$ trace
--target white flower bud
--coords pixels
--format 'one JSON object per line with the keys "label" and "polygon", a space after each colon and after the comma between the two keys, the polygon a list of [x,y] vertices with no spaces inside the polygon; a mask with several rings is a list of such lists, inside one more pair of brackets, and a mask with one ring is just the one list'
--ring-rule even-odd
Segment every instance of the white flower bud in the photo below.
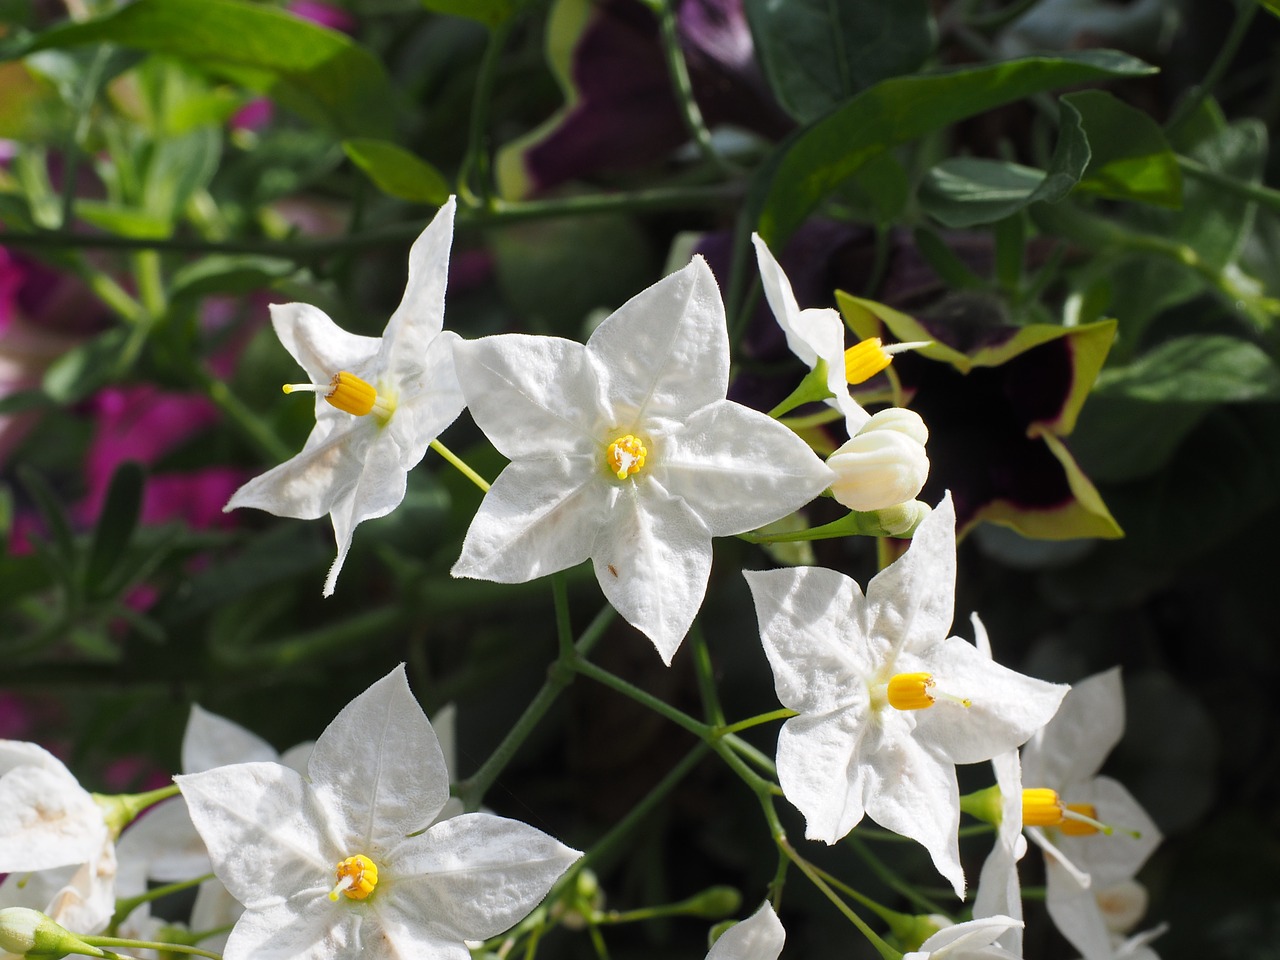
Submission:
{"label": "white flower bud", "polygon": [[1148,896],[1145,886],[1131,879],[1121,881],[1096,892],[1096,900],[1104,921],[1108,928],[1115,933],[1126,933],[1138,923],[1146,913]]}
{"label": "white flower bud", "polygon": [[837,501],[854,511],[868,512],[910,501],[917,496],[928,476],[929,462],[924,446],[912,437],[891,427],[861,432],[837,449],[827,460],[827,465],[838,475],[830,490]]}
{"label": "white flower bud", "polygon": [[43,913],[32,909],[16,907],[0,908],[0,950],[19,956],[34,955],[49,957],[60,957],[69,954],[76,954],[98,957],[106,956],[102,950],[87,944]]}
{"label": "white flower bud", "polygon": [[870,419],[858,432],[860,436],[876,430],[892,430],[905,435],[923,446],[927,443],[929,432],[922,418],[914,410],[898,407],[892,407],[875,413]]}

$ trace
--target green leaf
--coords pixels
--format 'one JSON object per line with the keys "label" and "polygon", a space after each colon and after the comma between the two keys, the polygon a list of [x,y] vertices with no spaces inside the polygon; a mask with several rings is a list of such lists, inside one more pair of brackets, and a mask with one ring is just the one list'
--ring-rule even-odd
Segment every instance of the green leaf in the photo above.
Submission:
{"label": "green leaf", "polygon": [[1154,68],[1134,58],[1113,51],[1095,50],[1062,57],[1035,57],[923,76],[899,77],[881,82],[814,124],[785,146],[785,154],[777,165],[759,216],[759,231],[771,247],[778,247],[828,194],[879,153],[979,113],[1055,87],[1120,76],[1139,76],[1154,72]]}
{"label": "green leaf", "polygon": [[1182,205],[1182,180],[1176,157],[1169,145],[1160,126],[1148,115],[1123,103],[1105,91],[1089,90],[1063,96],[1063,101],[1078,110],[1093,155],[1077,189],[1105,197],[1143,202],[1176,209]]}
{"label": "green leaf", "polygon": [[127,337],[127,331],[116,327],[67,351],[46,370],[42,385],[43,391],[53,402],[64,405],[77,402],[109,381],[118,372],[116,368]]}
{"label": "green leaf", "polygon": [[91,598],[109,594],[109,587],[121,580],[118,575],[121,557],[128,549],[140,516],[145,476],[141,465],[130,461],[120,465],[112,476],[100,516],[93,533],[87,557],[84,574],[85,594]]}
{"label": "green leaf", "polygon": [[876,82],[915,71],[931,53],[936,38],[928,0],[840,0],[747,0],[744,5],[756,49],[773,92],[784,109],[802,123],[816,119]]}
{"label": "green leaf", "polygon": [[382,192],[402,200],[439,206],[446,202],[452,190],[446,178],[436,168],[405,149],[390,141],[367,138],[345,139],[341,145],[347,155],[373,182]]}
{"label": "green leaf", "polygon": [[1044,171],[1009,162],[967,157],[950,158],[940,163],[929,172],[921,189],[921,202],[928,213],[947,227],[962,228],[1002,220],[1028,205],[1037,202],[1056,202],[1066,196],[1079,180],[1090,160],[1090,146],[1082,128],[1080,113],[1064,99],[1060,104],[1061,121],[1058,141],[1048,169]]}
{"label": "green leaf", "polygon": [[472,19],[490,27],[496,26],[508,19],[522,5],[521,0],[422,0],[422,5],[430,11]]}
{"label": "green leaf", "polygon": [[175,301],[184,298],[196,298],[218,293],[246,294],[269,286],[276,280],[292,275],[298,268],[293,262],[285,259],[256,255],[215,255],[206,256],[175,271],[170,281],[169,292],[170,299]]}
{"label": "green leaf", "polygon": [[217,170],[222,151],[222,139],[219,131],[211,126],[201,126],[181,136],[164,138],[154,142],[144,170],[143,197],[146,210],[156,217],[170,224],[175,224],[182,215],[187,202],[194,192],[208,185]]}
{"label": "green leaf", "polygon": [[1254,343],[1224,334],[1178,336],[1160,344],[1123,368],[1106,370],[1099,377],[1096,389],[1099,393],[1161,403],[1213,403],[1280,400],[1280,371],[1270,356]]}
{"label": "green leaf", "polygon": [[137,0],[100,18],[53,28],[39,36],[21,52],[70,47],[94,43],[114,43],[137,49],[173,55],[267,95],[287,107],[342,136],[385,136],[391,129],[394,90],[379,60],[344,35],[267,6],[238,0]]}

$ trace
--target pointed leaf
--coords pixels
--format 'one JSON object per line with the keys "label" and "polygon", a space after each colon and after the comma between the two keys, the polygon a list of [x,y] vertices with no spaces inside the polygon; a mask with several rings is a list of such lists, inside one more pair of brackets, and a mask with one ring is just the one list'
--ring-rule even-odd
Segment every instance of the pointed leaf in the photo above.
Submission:
{"label": "pointed leaf", "polygon": [[452,190],[443,174],[430,164],[391,141],[368,138],[345,139],[342,145],[346,154],[370,179],[382,192],[399,199],[438,206],[446,202]]}

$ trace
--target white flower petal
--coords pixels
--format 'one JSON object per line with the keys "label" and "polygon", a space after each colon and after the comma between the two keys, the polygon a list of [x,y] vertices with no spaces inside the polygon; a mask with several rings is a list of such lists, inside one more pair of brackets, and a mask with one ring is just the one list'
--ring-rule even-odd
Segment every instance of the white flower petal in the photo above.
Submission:
{"label": "white flower petal", "polygon": [[445,294],[456,203],[452,195],[411,246],[408,263],[408,278],[401,302],[387,323],[381,342],[376,369],[398,383],[417,376],[424,355],[442,329],[445,304]]}
{"label": "white flower petal", "polygon": [[[1012,750],[992,758],[992,765],[1002,800],[1002,821],[997,827],[995,843],[983,865],[973,901],[973,914],[975,918],[1003,916],[1021,920],[1022,906],[1017,864],[1026,853],[1026,841],[1022,834],[1022,788],[1018,751]],[[999,943],[1017,956],[1022,954],[1022,930],[1021,926],[1011,928],[999,937]],[[979,631],[979,647],[985,639],[985,632]]]}
{"label": "white flower petal", "polygon": [[787,515],[809,502],[836,479],[834,475],[797,435],[768,416],[727,400],[717,400],[695,412],[665,439],[653,467],[653,476],[673,495],[685,500],[714,536],[728,536],[750,530]]}
{"label": "white flower petal", "polygon": [[[380,338],[352,334],[344,330],[317,307],[304,303],[270,304],[272,324],[282,344],[305,371],[310,381],[318,385],[328,384],[337,371],[347,371],[365,377],[379,349]],[[323,402],[317,394],[317,403]]]}
{"label": "white flower petal", "polygon": [[317,740],[307,768],[316,796],[329,813],[329,823],[340,825],[345,835],[333,838],[348,847],[343,857],[364,853],[377,859],[377,851],[391,850],[407,835],[429,825],[449,797],[448,774],[436,735],[409,688],[403,664],[348,703]]}
{"label": "white flower petal", "polygon": [[806,838],[831,844],[837,842],[862,820],[865,813],[865,799],[874,788],[872,768],[864,762],[864,739],[874,735],[869,726],[850,710],[821,716],[803,715],[788,720],[780,731],[776,758],[779,780],[787,799],[806,817]]}
{"label": "white flower petal", "polygon": [[869,583],[866,591],[870,620],[868,627],[870,634],[894,638],[896,649],[919,650],[928,643],[946,638],[953,618],[956,571],[955,514],[949,491],[936,508],[920,523],[905,554],[876,575]]}
{"label": "white flower petal", "polygon": [[599,433],[607,428],[596,372],[582,345],[562,338],[508,334],[455,343],[454,354],[457,376],[473,418],[499,452],[510,459],[579,455],[604,459],[604,448],[613,438],[602,438]]}
{"label": "white flower petal", "polygon": [[244,907],[232,897],[223,884],[216,877],[199,884],[190,918],[190,928],[194,935],[216,930],[222,931],[202,939],[197,944],[203,949],[222,954],[229,939],[230,929],[244,912]]}
{"label": "white flower petal", "polygon": [[664,662],[669,665],[701,606],[706,591],[712,560],[711,534],[684,501],[665,495],[653,478],[637,483],[624,483],[605,525],[599,530],[592,551],[593,566],[605,598],[629,622],[652,640]]}
{"label": "white flower petal", "polygon": [[1028,785],[1061,788],[1064,784],[1088,780],[1100,769],[1104,760],[1122,737],[1124,728],[1124,702],[1120,671],[1118,666],[1074,684],[1053,719],[1027,744],[1022,753],[1023,776]]}
{"label": "white flower petal", "polygon": [[724,399],[728,388],[729,355],[726,323],[719,288],[704,259],[695,256],[688,266],[641,291],[598,326],[585,347],[595,363],[617,424],[626,425],[653,418],[679,419],[709,403]]}
{"label": "white flower petal", "polygon": [[407,473],[401,462],[401,449],[387,436],[377,436],[364,447],[362,459],[356,464],[357,470],[349,486],[331,491],[337,495],[329,508],[337,547],[336,558],[329,571],[323,590],[323,596],[332,596],[338,577],[350,548],[356,526],[363,521],[387,515],[402,502],[407,488]]}
{"label": "white flower petal", "polygon": [[451,331],[446,331],[435,337],[423,352],[415,356],[414,368],[404,373],[399,382],[400,399],[394,415],[385,426],[399,450],[400,468],[407,472],[421,462],[429,445],[456,419],[466,406],[455,370],[453,348],[459,337]]}
{"label": "white flower petal", "polygon": [[239,917],[227,941],[222,960],[332,960],[336,957],[361,957],[366,914],[329,901],[323,890],[317,896],[299,895],[287,901],[279,901],[248,910]]}
{"label": "white flower petal", "polygon": [[1020,960],[1022,954],[1007,951],[998,945],[997,941],[1007,932],[1022,929],[1022,921],[1008,916],[993,916],[968,921],[943,928],[926,940],[921,946],[920,951],[907,954],[903,959],[932,957],[936,960]]}
{"label": "white flower petal", "polygon": [[401,917],[407,922],[429,916],[431,928],[452,939],[486,939],[509,929],[537,905],[564,871],[582,855],[524,823],[474,812],[436,823],[423,835],[406,841],[388,856],[387,869],[393,871],[397,881],[380,898],[379,910],[390,918]]}
{"label": "white flower petal", "polygon": [[1067,785],[1062,788],[1062,801],[1069,804],[1089,804],[1095,807],[1098,820],[1114,828],[1114,834],[1065,835],[1060,831],[1054,831],[1053,840],[1071,862],[1090,874],[1094,890],[1109,886],[1134,876],[1162,841],[1162,834],[1153,820],[1124,786],[1110,777],[1098,777],[1083,784]]}
{"label": "white flower petal", "polygon": [[941,691],[971,700],[969,708],[941,697],[932,707],[917,713],[916,737],[954,764],[977,763],[1018,747],[1054,715],[1069,688],[1025,676],[996,663],[961,638],[952,637],[930,646],[919,654]]}
{"label": "white flower petal", "polygon": [[184,773],[196,773],[232,763],[279,760],[275,749],[260,737],[236,723],[193,704],[182,743],[182,768]]}
{"label": "white flower petal", "polygon": [[876,782],[868,793],[866,803],[867,813],[880,825],[900,835],[916,840],[927,849],[936,868],[952,885],[957,896],[963,900],[965,885],[963,870],[959,859],[958,836],[960,813],[958,790],[954,765],[939,757],[910,737],[885,736],[874,751],[868,751],[864,760],[875,769]]}
{"label": "white flower petal", "polygon": [[454,576],[478,578],[510,583],[523,582],[581,563],[589,556],[598,531],[606,522],[619,488],[610,484],[602,469],[581,457],[553,459],[517,460],[508,465],[494,482],[473,519],[464,540],[461,555],[451,571]]}
{"label": "white flower petal", "polygon": [[[107,833],[101,809],[59,761],[35,745],[9,741],[0,760],[0,770],[13,763],[0,777],[0,873],[35,871],[85,862],[99,854]],[[22,759],[31,759],[34,765],[18,764]]]}
{"label": "white flower petal", "polygon": [[462,941],[437,934],[433,924],[424,923],[421,915],[410,917],[403,916],[401,911],[383,910],[377,912],[378,927],[365,933],[360,960],[374,960],[378,958],[389,960],[469,960],[473,956]]}
{"label": "white flower petal", "polygon": [[777,960],[785,943],[785,932],[771,904],[766,901],[752,916],[734,925],[717,939],[707,955],[706,960]]}
{"label": "white flower petal", "polygon": [[122,874],[141,868],[137,875],[143,887],[129,892],[130,896],[144,891],[146,878],[166,883],[188,880],[210,872],[212,868],[207,850],[191,819],[185,802],[180,796],[159,803],[150,809],[125,830],[118,843],[117,852]]}
{"label": "white flower petal", "polygon": [[209,851],[216,875],[234,896],[251,910],[265,908],[300,890],[322,900],[332,885],[334,866],[340,858],[325,832],[322,818],[301,775],[279,764],[259,762],[228,766],[175,778],[187,803],[192,818]]}
{"label": "white flower petal", "polygon": [[1046,886],[1045,903],[1051,918],[1058,929],[1086,960],[1114,960],[1111,938],[1092,888],[1079,885],[1069,872],[1051,858],[1046,856]]}
{"label": "white flower petal", "polygon": [[855,703],[867,708],[866,679],[874,669],[863,622],[863,596],[857,583],[844,575],[826,568],[805,567],[763,571],[743,571],[754,599],[762,642],[774,674],[776,694],[783,705],[804,714],[822,714]]}

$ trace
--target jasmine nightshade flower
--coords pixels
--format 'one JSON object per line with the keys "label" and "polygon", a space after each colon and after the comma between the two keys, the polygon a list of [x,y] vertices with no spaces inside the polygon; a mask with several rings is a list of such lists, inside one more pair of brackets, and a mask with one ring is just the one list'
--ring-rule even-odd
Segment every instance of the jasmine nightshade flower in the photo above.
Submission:
{"label": "jasmine nightshade flower", "polygon": [[812,567],[746,573],[780,702],[800,715],[785,722],[778,739],[777,766],[783,793],[806,817],[806,837],[834,844],[868,814],[884,827],[924,844],[937,868],[963,897],[964,879],[958,853],[959,800],[955,764],[985,761],[1022,743],[1054,714],[1067,688],[1029,678],[994,663],[967,641],[947,635],[953,616],[955,581],[955,514],[949,495],[921,523],[906,554],[870,580],[865,597],[856,582],[835,571]]}
{"label": "jasmine nightshade flower", "polygon": [[1000,945],[997,940],[1008,931],[1022,928],[1022,921],[1004,916],[994,916],[964,922],[943,928],[926,940],[919,949],[905,954],[902,960],[1010,960],[1021,960],[1021,952],[1011,952]]}
{"label": "jasmine nightshade flower", "polygon": [[391,317],[381,338],[348,334],[316,307],[299,303],[271,306],[272,323],[283,345],[305,370],[310,383],[285,385],[285,392],[315,392],[316,425],[299,454],[239,488],[224,508],[253,507],[278,515],[309,519],[331,515],[338,552],[324,585],[323,596],[332,595],[358,523],[390,513],[404,498],[408,471],[421,461],[430,443],[458,416],[464,405],[451,362],[454,333],[442,332],[444,299],[455,206],[452,197],[414,243],[409,255],[409,277],[401,303]]}
{"label": "jasmine nightshade flower", "polygon": [[1024,746],[1021,758],[1024,787],[1052,795],[1052,802],[1043,804],[1044,815],[1037,819],[1023,813],[1030,838],[1044,849],[1046,857],[1046,908],[1058,929],[1087,960],[1109,960],[1113,955],[1112,936],[1097,894],[1132,878],[1162,840],[1159,829],[1122,784],[1096,773],[1124,732],[1123,690],[1118,667],[1074,684],[1054,719]]}
{"label": "jasmine nightshade flower", "polygon": [[469,960],[464,940],[486,939],[505,931],[530,912],[579,853],[527,825],[480,812],[433,823],[449,796],[447,771],[435,733],[410,692],[402,665],[349,703],[316,741],[304,775],[271,761],[237,764],[176,778],[211,857],[215,874],[246,908],[230,934],[224,960],[257,960],[426,957]]}
{"label": "jasmine nightshade flower", "polygon": [[0,740],[0,873],[22,873],[84,863],[100,855],[103,845],[112,839],[101,807],[59,760],[38,745],[22,741]]}
{"label": "jasmine nightshade flower", "polygon": [[471,524],[452,574],[502,582],[523,582],[592,559],[598,581],[608,601],[651,640],[668,664],[702,603],[711,567],[711,538],[744,532],[788,515],[828,487],[835,477],[800,438],[771,418],[725,399],[730,359],[723,306],[713,275],[699,256],[686,268],[652,285],[603,321],[585,345],[558,338],[503,334],[456,345],[457,372],[475,421],[510,463],[493,484]]}
{"label": "jasmine nightshade flower", "polygon": [[752,916],[734,925],[719,937],[708,952],[706,960],[777,960],[785,942],[785,932],[771,904],[766,900]]}

